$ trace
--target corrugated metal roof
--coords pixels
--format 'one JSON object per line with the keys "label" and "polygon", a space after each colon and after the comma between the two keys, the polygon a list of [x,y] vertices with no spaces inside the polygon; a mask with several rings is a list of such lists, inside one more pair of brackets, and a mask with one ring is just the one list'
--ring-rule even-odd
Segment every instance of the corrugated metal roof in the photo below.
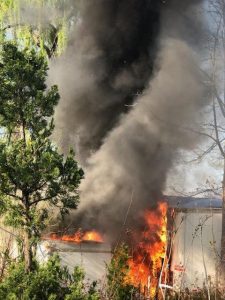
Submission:
{"label": "corrugated metal roof", "polygon": [[216,198],[202,198],[175,196],[167,196],[164,198],[168,201],[169,207],[173,208],[182,209],[211,209],[209,208],[218,209],[222,209],[222,199]]}

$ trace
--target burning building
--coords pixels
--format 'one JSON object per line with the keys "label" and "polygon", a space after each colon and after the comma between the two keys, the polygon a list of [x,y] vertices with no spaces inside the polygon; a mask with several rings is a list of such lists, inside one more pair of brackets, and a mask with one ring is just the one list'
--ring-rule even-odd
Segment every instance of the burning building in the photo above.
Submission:
{"label": "burning building", "polygon": [[[203,1],[188,1],[170,0],[166,1],[132,0],[94,0],[92,1],[79,1],[79,16],[74,21],[74,27],[70,35],[68,46],[64,54],[50,63],[49,82],[58,84],[61,98],[55,114],[56,125],[54,139],[64,152],[72,145],[76,150],[79,160],[85,172],[85,178],[81,184],[79,211],[71,214],[68,223],[90,230],[94,228],[106,235],[113,241],[118,233],[129,208],[129,217],[126,224],[138,224],[138,227],[154,226],[147,221],[148,212],[156,210],[163,197],[169,172],[183,151],[194,150],[200,139],[198,132],[202,118],[202,112],[209,103],[208,91],[206,87],[199,57],[204,49],[203,36],[205,22],[201,14],[197,15]],[[158,239],[160,229],[156,226],[156,236],[146,238]]]}
{"label": "burning building", "polygon": [[[143,222],[129,223],[128,217],[115,238],[116,243],[124,241],[130,245],[129,272],[125,282],[134,285],[141,293],[147,297],[162,293],[166,293],[169,288],[178,291],[182,291],[186,288],[193,290],[201,289],[206,286],[211,287],[219,285],[218,279],[221,235],[222,201],[217,199],[182,197],[165,197],[154,208],[145,210],[139,217]],[[58,252],[63,265],[67,266],[71,272],[76,265],[82,266],[85,270],[87,279],[102,281],[105,277],[106,271],[105,264],[110,262],[115,245],[112,241],[112,236],[102,233],[104,229],[90,230],[73,229],[69,227],[64,231],[59,231],[43,236],[43,241],[38,247],[37,255],[40,260],[46,260],[54,252]],[[10,253],[16,258],[15,240],[16,236],[5,229],[1,237]]]}
{"label": "burning building", "polygon": [[172,280],[171,282],[175,290],[183,290],[187,287],[191,290],[195,290],[199,288],[208,287],[210,288],[218,286],[220,267],[220,251],[222,228],[222,203],[221,199],[198,198],[184,197],[171,197],[169,200],[171,208],[173,212],[173,224],[172,231],[170,231],[170,242],[172,246],[172,250],[170,270],[172,273]]}
{"label": "burning building", "polygon": [[148,211],[144,215],[146,225],[143,231],[139,232],[140,242],[137,244],[130,262],[130,282],[137,286],[142,286],[143,293],[147,286],[150,290],[152,296],[161,291],[164,295],[167,289],[172,289],[176,291],[183,291],[187,288],[193,291],[200,290],[206,287],[209,289],[219,286],[220,258],[220,251],[222,228],[222,203],[221,199],[183,197],[165,197],[166,202],[159,202],[156,209]]}
{"label": "burning building", "polygon": [[[126,241],[130,246],[129,272],[125,281],[140,289],[141,294],[155,296],[156,294],[165,293],[167,289],[172,289],[176,291],[182,291],[186,288],[193,290],[201,289],[206,286],[214,287],[218,285],[218,280],[221,234],[222,203],[220,199],[199,198],[185,197],[165,197],[165,201],[160,201],[158,205],[153,209],[144,211],[142,215],[143,221],[142,226],[137,225],[130,227],[125,223],[120,241]],[[82,265],[87,273],[87,277],[93,280],[99,280],[105,277],[105,263],[109,262],[112,256],[113,250],[113,245],[108,242],[107,236],[103,236],[98,231],[84,232],[79,230],[72,234],[51,234],[49,239],[53,249],[59,252],[63,263],[71,269],[77,264]]]}

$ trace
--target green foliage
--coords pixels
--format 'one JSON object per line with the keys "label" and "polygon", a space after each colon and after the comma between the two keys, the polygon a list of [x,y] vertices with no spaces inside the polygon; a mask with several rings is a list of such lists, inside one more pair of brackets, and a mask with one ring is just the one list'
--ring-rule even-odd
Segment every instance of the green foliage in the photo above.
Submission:
{"label": "green foliage", "polygon": [[133,294],[135,294],[136,288],[127,283],[126,280],[129,270],[129,266],[128,262],[129,258],[129,249],[126,245],[122,244],[121,246],[117,247],[112,258],[110,263],[107,267],[107,295],[108,299],[113,300],[127,300],[131,299]]}
{"label": "green foliage", "polygon": [[4,215],[7,224],[23,230],[27,233],[30,241],[30,251],[35,244],[49,217],[49,206],[57,208],[63,215],[69,212],[69,209],[76,208],[79,200],[78,186],[83,176],[83,171],[78,166],[74,158],[74,151],[70,151],[67,157],[63,156],[51,142],[50,137],[54,128],[53,116],[55,107],[59,100],[59,94],[56,86],[47,89],[45,82],[48,68],[45,60],[42,56],[38,56],[34,51],[20,50],[13,44],[7,43],[3,46],[0,70],[0,124],[1,128],[0,147],[0,213]]}
{"label": "green foliage", "polygon": [[96,282],[92,283],[92,285],[86,289],[84,283],[84,273],[82,269],[78,267],[75,267],[74,272],[72,276],[72,280],[69,289],[70,289],[70,293],[69,294],[65,296],[65,300],[100,300],[100,298],[99,294],[96,290],[96,286],[97,286]]}
{"label": "green foliage", "polygon": [[33,51],[23,50],[25,51],[19,51],[15,45],[9,43],[5,43],[1,55],[0,78],[1,83],[0,94],[1,103],[0,110],[1,120],[0,125],[5,127],[9,130],[22,125],[25,123],[26,127],[33,134],[38,131],[44,130],[47,123],[46,117],[49,117],[53,114],[55,105],[58,103],[59,99],[58,91],[56,86],[51,87],[47,92],[45,81],[46,80],[48,67],[46,62],[43,57],[39,56]]}
{"label": "green foliage", "polygon": [[75,267],[72,277],[69,273],[67,268],[60,266],[60,261],[58,256],[53,256],[48,262],[42,265],[37,264],[35,269],[32,273],[27,273],[23,263],[12,264],[8,274],[0,284],[0,299],[13,300],[65,300],[100,300],[99,296],[95,288],[93,290],[93,285],[90,287],[85,287],[84,280],[84,273],[79,267]]}
{"label": "green foliage", "polygon": [[[17,41],[21,45],[25,47],[32,47],[39,50],[42,55],[50,57],[61,54],[65,48],[67,43],[68,29],[70,22],[70,16],[66,17],[67,15],[66,10],[68,3],[66,0],[22,0],[0,0],[0,41],[11,40]],[[24,8],[27,9],[27,14],[24,21]],[[51,13],[49,15],[45,14],[47,10]],[[55,17],[51,16],[55,14]]]}

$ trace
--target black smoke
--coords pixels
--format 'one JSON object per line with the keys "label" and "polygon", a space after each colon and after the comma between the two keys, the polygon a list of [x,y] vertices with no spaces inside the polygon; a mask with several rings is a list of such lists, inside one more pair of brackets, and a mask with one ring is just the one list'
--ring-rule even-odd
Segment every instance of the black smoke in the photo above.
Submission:
{"label": "black smoke", "polygon": [[81,186],[81,204],[77,214],[72,216],[74,222],[90,227],[100,226],[111,232],[113,227],[118,228],[123,223],[129,206],[129,219],[132,224],[144,209],[154,206],[163,196],[168,172],[174,164],[181,149],[193,149],[199,141],[199,136],[195,134],[201,120],[200,113],[208,102],[205,92],[204,79],[200,70],[201,64],[199,58],[203,50],[204,30],[204,21],[199,11],[202,1],[116,0],[83,0],[79,6],[79,16],[74,25],[74,30],[71,35],[69,45],[65,55],[52,63],[50,75],[51,80],[59,84],[62,98],[56,114],[56,127],[55,138],[65,152],[70,144],[77,149],[81,163],[84,164],[86,177]]}
{"label": "black smoke", "polygon": [[64,57],[54,65],[51,74],[60,84],[63,99],[57,111],[57,139],[65,151],[69,145],[74,143],[74,136],[80,136],[75,140],[78,144],[80,156],[84,162],[91,152],[98,149],[107,133],[115,126],[121,116],[129,111],[132,104],[145,87],[152,73],[157,51],[157,39],[160,28],[160,10],[162,3],[158,0],[151,1],[147,0],[140,1],[134,0],[86,0],[81,2],[79,19],[71,36],[68,49]]}

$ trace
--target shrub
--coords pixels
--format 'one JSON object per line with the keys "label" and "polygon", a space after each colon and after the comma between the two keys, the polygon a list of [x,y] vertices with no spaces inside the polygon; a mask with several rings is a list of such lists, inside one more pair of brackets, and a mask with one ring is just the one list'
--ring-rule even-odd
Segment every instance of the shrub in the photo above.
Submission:
{"label": "shrub", "polygon": [[95,283],[88,287],[84,285],[84,273],[82,269],[78,267],[75,268],[73,273],[71,276],[66,267],[61,267],[59,257],[55,255],[46,263],[41,265],[41,264],[36,263],[35,269],[28,274],[25,270],[25,266],[23,262],[11,265],[8,273],[0,284],[0,299],[11,300],[87,300],[98,300],[99,298]]}
{"label": "shrub", "polygon": [[133,286],[127,283],[126,280],[129,270],[128,259],[129,261],[129,248],[125,245],[121,244],[123,245],[120,246],[116,249],[109,265],[107,265],[107,299],[114,300],[126,300],[135,299],[134,296],[136,292],[136,288]]}

